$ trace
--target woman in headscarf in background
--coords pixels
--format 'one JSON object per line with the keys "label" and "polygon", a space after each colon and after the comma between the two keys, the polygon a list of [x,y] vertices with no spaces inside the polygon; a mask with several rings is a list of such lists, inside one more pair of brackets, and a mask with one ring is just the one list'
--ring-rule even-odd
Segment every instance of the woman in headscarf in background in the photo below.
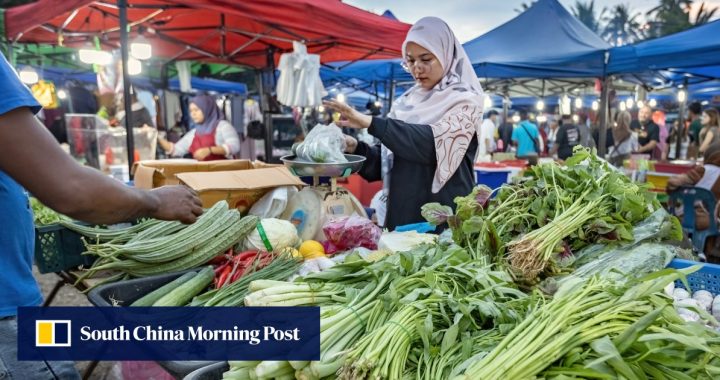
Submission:
{"label": "woman in headscarf in background", "polygon": [[325,103],[342,114],[339,125],[359,129],[368,128],[368,132],[382,143],[372,146],[346,136],[348,151],[366,157],[366,161],[360,173],[367,181],[383,180],[387,203],[387,215],[379,223],[392,230],[401,225],[422,222],[421,208],[425,203],[436,202],[454,208],[454,197],[469,195],[476,183],[473,164],[478,145],[477,137],[483,114],[484,94],[465,51],[447,24],[436,17],[425,17],[412,26],[402,47],[405,68],[412,74],[417,84],[395,101],[387,119],[362,114],[346,104],[330,101]]}
{"label": "woman in headscarf in background", "polygon": [[611,136],[613,142],[608,151],[608,161],[613,165],[617,167],[622,167],[623,161],[630,159],[631,153],[638,148],[638,140],[637,136],[630,128],[632,117],[628,111],[621,111],[616,114],[616,119],[611,130]]}
{"label": "woman in headscarf in background", "polygon": [[[675,190],[682,186],[699,187],[711,191],[715,197],[716,201],[720,199],[720,143],[713,143],[704,153],[703,166],[696,166],[687,173],[674,176],[668,180],[667,191],[670,192]],[[708,229],[711,215],[717,219],[717,205],[711,210],[707,210],[700,204],[695,205],[695,225],[698,230]],[[707,239],[705,246],[705,252],[708,253],[708,260],[712,262],[716,262],[720,261],[720,256],[716,246],[717,238],[713,236]]]}
{"label": "woman in headscarf in background", "polygon": [[240,145],[239,135],[230,123],[222,119],[221,112],[212,97],[205,95],[200,95],[191,99],[189,107],[191,117],[196,127],[188,132],[175,144],[161,138],[159,140],[160,144],[171,157],[183,157],[189,153],[194,158],[200,161],[231,159],[239,153]]}

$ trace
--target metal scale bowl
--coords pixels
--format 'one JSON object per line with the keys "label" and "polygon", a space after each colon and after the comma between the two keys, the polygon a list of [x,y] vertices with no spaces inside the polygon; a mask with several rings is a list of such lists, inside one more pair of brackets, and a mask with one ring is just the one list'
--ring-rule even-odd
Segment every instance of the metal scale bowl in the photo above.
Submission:
{"label": "metal scale bowl", "polygon": [[[344,154],[348,162],[340,163],[321,163],[298,160],[295,155],[284,156],[280,159],[292,174],[299,177],[313,177],[313,186],[305,189],[301,192],[312,192],[313,205],[310,209],[318,210],[318,215],[314,217],[310,216],[310,210],[300,211],[293,210],[293,203],[292,199],[282,218],[290,220],[298,226],[299,233],[304,240],[312,238],[319,240],[324,240],[324,235],[321,229],[323,222],[312,227],[302,227],[309,224],[305,219],[317,219],[322,221],[335,216],[349,216],[355,213],[363,217],[367,217],[365,210],[356,197],[347,190],[337,186],[337,178],[345,178],[359,171],[366,160],[363,156]],[[330,186],[320,184],[320,177],[330,177]]]}

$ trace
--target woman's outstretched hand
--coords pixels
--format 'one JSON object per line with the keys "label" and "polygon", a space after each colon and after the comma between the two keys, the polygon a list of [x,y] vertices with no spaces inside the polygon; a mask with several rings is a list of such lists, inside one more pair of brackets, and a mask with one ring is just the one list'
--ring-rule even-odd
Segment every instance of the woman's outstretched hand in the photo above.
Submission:
{"label": "woman's outstretched hand", "polygon": [[328,100],[323,102],[324,106],[335,110],[341,115],[341,119],[336,124],[342,127],[347,127],[357,129],[364,129],[369,127],[373,117],[361,113],[345,103],[341,103],[333,100]]}

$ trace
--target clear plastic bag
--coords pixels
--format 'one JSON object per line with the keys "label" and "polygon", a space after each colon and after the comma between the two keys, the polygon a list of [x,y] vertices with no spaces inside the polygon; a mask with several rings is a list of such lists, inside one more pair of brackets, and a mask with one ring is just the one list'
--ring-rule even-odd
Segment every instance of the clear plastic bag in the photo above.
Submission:
{"label": "clear plastic bag", "polygon": [[378,242],[382,234],[382,230],[369,220],[354,214],[355,215],[336,218],[327,222],[323,228],[327,241],[323,243],[327,254],[330,255],[355,248],[361,247],[373,250],[378,249]]}
{"label": "clear plastic bag", "polygon": [[348,161],[343,154],[346,148],[345,138],[340,128],[333,124],[328,125],[318,124],[309,132],[304,141],[295,147],[294,152],[299,159],[311,162],[328,163],[343,163]]}

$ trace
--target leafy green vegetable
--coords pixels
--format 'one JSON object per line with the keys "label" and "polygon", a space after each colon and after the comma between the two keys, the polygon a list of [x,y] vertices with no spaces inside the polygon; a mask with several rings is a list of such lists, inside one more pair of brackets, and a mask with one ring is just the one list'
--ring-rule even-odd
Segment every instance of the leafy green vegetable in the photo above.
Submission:
{"label": "leafy green vegetable", "polygon": [[44,205],[40,201],[33,197],[31,197],[30,202],[34,217],[34,224],[37,226],[43,226],[58,223],[64,220],[68,221],[71,220],[67,217],[58,213]]}

